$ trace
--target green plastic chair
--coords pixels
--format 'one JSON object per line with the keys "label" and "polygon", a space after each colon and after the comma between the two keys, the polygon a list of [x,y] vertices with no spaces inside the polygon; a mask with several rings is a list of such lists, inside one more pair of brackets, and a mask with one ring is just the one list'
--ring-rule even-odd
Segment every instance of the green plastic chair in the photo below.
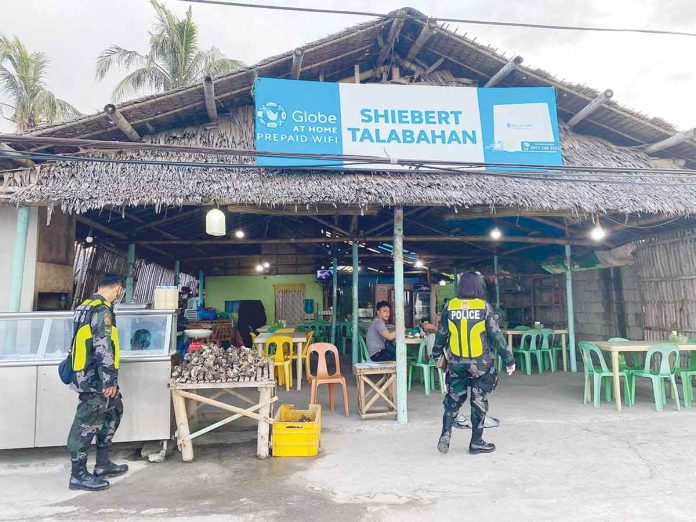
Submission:
{"label": "green plastic chair", "polygon": [[513,353],[520,361],[520,368],[525,370],[528,376],[532,374],[531,359],[532,354],[535,355],[539,372],[540,375],[543,371],[543,363],[539,340],[541,334],[539,330],[535,330],[529,329],[522,334],[519,348],[513,349]]}
{"label": "green plastic chair", "polygon": [[431,395],[431,390],[434,386],[434,370],[438,369],[433,361],[425,357],[427,345],[426,340],[423,340],[420,344],[416,361],[410,361],[408,371],[408,391],[411,391],[412,385],[413,370],[415,369],[420,370],[425,389],[425,395]]}
{"label": "green plastic chair", "polygon": [[[641,370],[643,366],[637,365],[629,365],[626,360],[625,354],[620,352],[618,355],[619,363],[619,370],[630,371]],[[613,337],[607,341],[611,343],[630,342],[630,340],[625,338],[619,337]]]}
{"label": "green plastic chair", "polygon": [[541,350],[542,363],[545,354],[549,360],[549,366],[552,373],[557,371],[557,358],[553,343],[555,334],[553,329],[545,329],[540,329],[541,343],[540,352]]}
{"label": "green plastic chair", "polygon": [[367,347],[366,342],[363,337],[359,336],[358,339],[360,356],[361,362],[368,362],[370,363],[375,362],[371,358]]}
{"label": "green plastic chair", "polygon": [[[612,401],[612,385],[613,373],[607,366],[603,353],[597,346],[590,342],[582,341],[579,344],[584,370],[584,389],[583,404],[587,404],[590,391],[590,378],[593,382],[593,402],[595,408],[599,408],[601,400],[600,394],[601,390],[602,380],[604,381],[605,400]],[[632,406],[633,404],[631,391],[632,389],[629,383],[629,376],[624,371],[619,371],[619,376],[624,378],[625,385],[624,390],[624,400],[628,406]],[[592,356],[594,352],[599,363],[599,367],[595,366]]]}
{"label": "green plastic chair", "polygon": [[341,350],[344,355],[350,351],[350,347],[352,347],[352,323],[344,322],[339,325],[340,338],[339,342],[341,343]]}
{"label": "green plastic chair", "polygon": [[[635,385],[637,377],[649,378],[652,382],[656,411],[663,411],[666,400],[666,390],[664,381],[669,380],[673,390],[677,410],[680,411],[680,402],[675,377],[679,362],[679,349],[677,345],[670,343],[662,343],[651,348],[647,353],[643,369],[630,372],[631,382],[631,402],[634,403],[635,399]],[[660,354],[660,366],[658,370],[652,370],[652,364],[653,358],[656,354]],[[676,357],[674,366],[670,361],[672,354]]]}
{"label": "green plastic chair", "polygon": [[693,397],[692,378],[696,376],[696,353],[692,351],[689,356],[689,364],[687,368],[683,368],[677,367],[675,374],[681,378],[684,400],[684,404],[687,408],[693,406]]}

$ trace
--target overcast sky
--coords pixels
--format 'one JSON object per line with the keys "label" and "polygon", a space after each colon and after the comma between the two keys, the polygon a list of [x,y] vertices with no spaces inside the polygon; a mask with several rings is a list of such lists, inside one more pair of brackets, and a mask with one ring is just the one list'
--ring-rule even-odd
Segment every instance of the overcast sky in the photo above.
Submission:
{"label": "overcast sky", "polygon": [[[490,44],[509,55],[521,54],[526,66],[545,69],[560,78],[602,90],[611,87],[617,102],[652,116],[664,118],[683,130],[696,126],[696,103],[693,98],[696,87],[696,37],[592,33],[452,24],[450,28],[476,37],[478,42]],[[113,74],[100,83],[94,80],[94,62],[100,51],[113,44],[146,53],[148,33],[154,23],[154,14],[148,0],[0,0],[0,33],[19,36],[30,49],[47,52],[51,61],[47,83],[55,93],[85,113],[98,112],[109,101],[113,87],[124,73]],[[670,29],[694,32],[696,28],[696,0],[469,0],[465,1],[383,0],[378,2],[361,0],[269,0],[262,3],[387,12],[408,5],[430,16],[558,24]],[[297,13],[196,4],[175,0],[166,0],[165,4],[181,15],[192,5],[203,49],[215,45],[229,57],[239,59],[250,65],[262,59],[294,48],[369,19],[364,17]],[[11,125],[5,121],[0,124],[1,130],[11,130]]]}

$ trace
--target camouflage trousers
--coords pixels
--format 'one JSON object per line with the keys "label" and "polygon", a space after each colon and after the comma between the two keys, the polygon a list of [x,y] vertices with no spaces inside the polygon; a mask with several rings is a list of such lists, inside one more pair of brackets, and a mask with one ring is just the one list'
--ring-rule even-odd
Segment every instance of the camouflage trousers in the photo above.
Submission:
{"label": "camouflage trousers", "polygon": [[112,440],[121,420],[123,413],[123,405],[121,395],[110,399],[99,393],[79,393],[79,401],[74,420],[68,436],[67,446],[71,454],[72,463],[86,463],[88,451],[96,435],[98,450],[110,448]]}
{"label": "camouflage trousers", "polygon": [[488,409],[488,392],[482,390],[476,386],[476,379],[480,377],[489,371],[490,365],[485,363],[449,364],[446,374],[447,393],[443,401],[445,416],[456,417],[460,409],[466,401],[469,387],[471,391],[470,403],[471,407],[472,440],[478,440],[482,437],[485,419]]}

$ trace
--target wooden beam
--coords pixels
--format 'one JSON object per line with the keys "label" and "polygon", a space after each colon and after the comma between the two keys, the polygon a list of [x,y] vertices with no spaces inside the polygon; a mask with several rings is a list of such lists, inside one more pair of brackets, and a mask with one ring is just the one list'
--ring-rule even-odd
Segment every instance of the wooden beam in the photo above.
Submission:
{"label": "wooden beam", "polygon": [[388,35],[377,57],[376,64],[378,67],[384,65],[390,53],[393,49],[394,45],[403,26],[405,21],[404,17],[407,13],[405,9],[400,9],[396,14],[401,17],[393,19],[390,28]]}
{"label": "wooden beam", "polygon": [[613,92],[611,89],[607,89],[592,100],[568,121],[569,128],[572,128],[585,118],[607,103],[613,96]]}
{"label": "wooden beam", "polygon": [[524,61],[523,57],[518,55],[509,60],[503,67],[490,78],[484,86],[487,87],[492,87],[496,85],[507,76],[520,66]]}
{"label": "wooden beam", "polygon": [[349,230],[351,236],[352,236],[357,233],[359,222],[359,218],[357,215],[353,215],[355,216],[352,216],[351,222]]}
{"label": "wooden beam", "polygon": [[[11,157],[10,160],[24,167],[31,168],[35,167],[35,163],[31,160],[19,157]],[[4,143],[0,143],[0,150],[7,152],[9,155],[14,156],[16,155],[19,156],[19,151],[16,150],[8,145]]]}
{"label": "wooden beam", "polygon": [[561,230],[566,231],[566,228],[565,224],[554,221],[543,217],[535,216],[525,216],[526,218]]}
{"label": "wooden beam", "polygon": [[433,72],[445,61],[445,57],[441,57],[436,60],[433,64],[426,68],[422,74],[427,75]]}
{"label": "wooden beam", "polygon": [[185,217],[189,217],[195,214],[200,214],[202,208],[194,208],[196,209],[185,212],[181,212],[173,214],[161,219],[142,224],[142,226],[137,227],[131,231],[135,234],[143,230],[158,227],[158,226],[167,222],[174,221]]}
{"label": "wooden beam", "polygon": [[[391,227],[392,225],[391,220],[371,228],[364,232],[365,235],[376,233],[376,232],[385,228]],[[410,216],[417,212],[421,211],[426,207],[416,207],[404,212],[404,217]]]}
{"label": "wooden beam", "polygon": [[447,221],[461,221],[481,219],[493,219],[501,217],[528,217],[532,216],[553,217],[577,217],[577,214],[570,211],[539,210],[517,207],[508,207],[492,209],[488,207],[474,207],[465,209],[458,213],[447,213],[442,217]]}
{"label": "wooden beam", "polygon": [[[78,215],[76,217],[76,221],[83,223],[93,229],[116,238],[130,242],[127,235],[113,230],[103,225],[84,216]],[[163,256],[169,258],[173,258],[173,256],[167,252],[158,248],[143,243],[142,246]]]}
{"label": "wooden beam", "polygon": [[208,117],[211,122],[216,122],[218,118],[214,88],[214,82],[212,76],[206,76],[203,81],[203,85],[206,109]]}
{"label": "wooden beam", "polygon": [[310,205],[310,209],[303,205],[285,207],[281,208],[283,209],[233,205],[228,205],[227,210],[232,213],[255,214],[274,216],[305,216],[328,215],[356,215],[360,216],[377,215],[378,211],[377,207],[367,207],[362,209],[358,207],[347,206],[319,205]]}
{"label": "wooden beam", "polygon": [[304,51],[300,49],[295,49],[293,52],[292,64],[291,69],[291,78],[296,80],[300,78],[302,67],[302,63],[304,56]]}
{"label": "wooden beam", "polygon": [[322,225],[340,233],[348,237],[351,236],[350,232],[336,225],[334,225],[322,219],[315,216],[308,216],[308,218],[321,224]]}
{"label": "wooden beam", "polygon": [[623,223],[622,224],[614,223],[610,226],[604,227],[607,231],[611,232],[625,228],[641,227],[643,226],[656,225],[660,223],[673,221],[674,218],[662,215],[657,215],[659,216],[655,216],[644,218],[640,218]]}
{"label": "wooden beam", "polygon": [[654,154],[663,150],[674,146],[689,140],[692,140],[696,138],[696,128],[692,128],[692,129],[681,132],[663,140],[649,145],[644,149],[647,154]]}
{"label": "wooden beam", "polygon": [[427,42],[431,36],[435,33],[436,27],[436,23],[431,21],[426,24],[424,24],[418,36],[414,42],[411,46],[404,60],[411,61],[419,52]]}
{"label": "wooden beam", "polygon": [[133,127],[117,108],[114,104],[107,104],[104,109],[105,112],[111,121],[127,136],[129,140],[135,142],[142,141],[141,137]]}

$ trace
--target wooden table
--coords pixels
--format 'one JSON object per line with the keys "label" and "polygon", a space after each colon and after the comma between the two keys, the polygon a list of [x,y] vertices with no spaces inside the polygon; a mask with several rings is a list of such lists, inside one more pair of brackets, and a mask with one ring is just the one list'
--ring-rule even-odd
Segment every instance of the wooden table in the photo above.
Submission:
{"label": "wooden table", "polygon": [[[561,335],[562,351],[562,355],[563,371],[567,371],[567,339],[568,329],[554,329],[553,331],[555,335]],[[513,336],[520,336],[530,330],[520,330],[508,329],[503,331],[505,335],[507,335],[508,342],[508,346],[511,352],[513,349]]]}
{"label": "wooden table", "polygon": [[279,336],[290,337],[297,351],[298,357],[296,361],[296,389],[301,391],[302,375],[304,363],[302,356],[303,347],[307,340],[307,332],[276,333],[270,333],[266,332],[258,335],[254,341],[260,355],[263,351],[263,347],[269,338]]}
{"label": "wooden table", "polygon": [[[611,353],[612,373],[616,408],[619,413],[622,409],[620,388],[619,365],[619,352],[647,352],[651,348],[659,344],[670,342],[668,341],[626,341],[618,342],[596,341],[592,343],[602,350]],[[686,343],[682,344],[672,343],[677,345],[680,351],[696,351],[696,343]]]}
{"label": "wooden table", "polygon": [[[396,362],[388,362],[357,363],[353,365],[353,371],[357,379],[358,391],[358,411],[362,419],[392,417],[397,417],[396,394]],[[375,405],[381,399],[386,405],[376,409]],[[366,389],[366,384],[370,389]]]}
{"label": "wooden table", "polygon": [[[170,381],[170,386],[177,428],[177,443],[182,454],[182,461],[187,462],[193,461],[194,455],[192,440],[197,437],[244,416],[258,421],[257,436],[257,458],[264,459],[269,456],[269,441],[270,425],[273,424],[271,406],[278,399],[275,395],[275,381],[272,374],[272,364],[269,368],[266,373],[270,376],[261,381],[222,383],[207,383],[185,384]],[[194,433],[190,433],[189,418],[195,416],[198,408],[203,403],[234,414]],[[246,409],[219,400],[221,396],[233,397],[240,400],[247,405]],[[243,395],[242,391],[248,391],[257,390],[259,394],[258,402]],[[198,393],[209,389],[214,392],[212,397],[206,397]]]}

